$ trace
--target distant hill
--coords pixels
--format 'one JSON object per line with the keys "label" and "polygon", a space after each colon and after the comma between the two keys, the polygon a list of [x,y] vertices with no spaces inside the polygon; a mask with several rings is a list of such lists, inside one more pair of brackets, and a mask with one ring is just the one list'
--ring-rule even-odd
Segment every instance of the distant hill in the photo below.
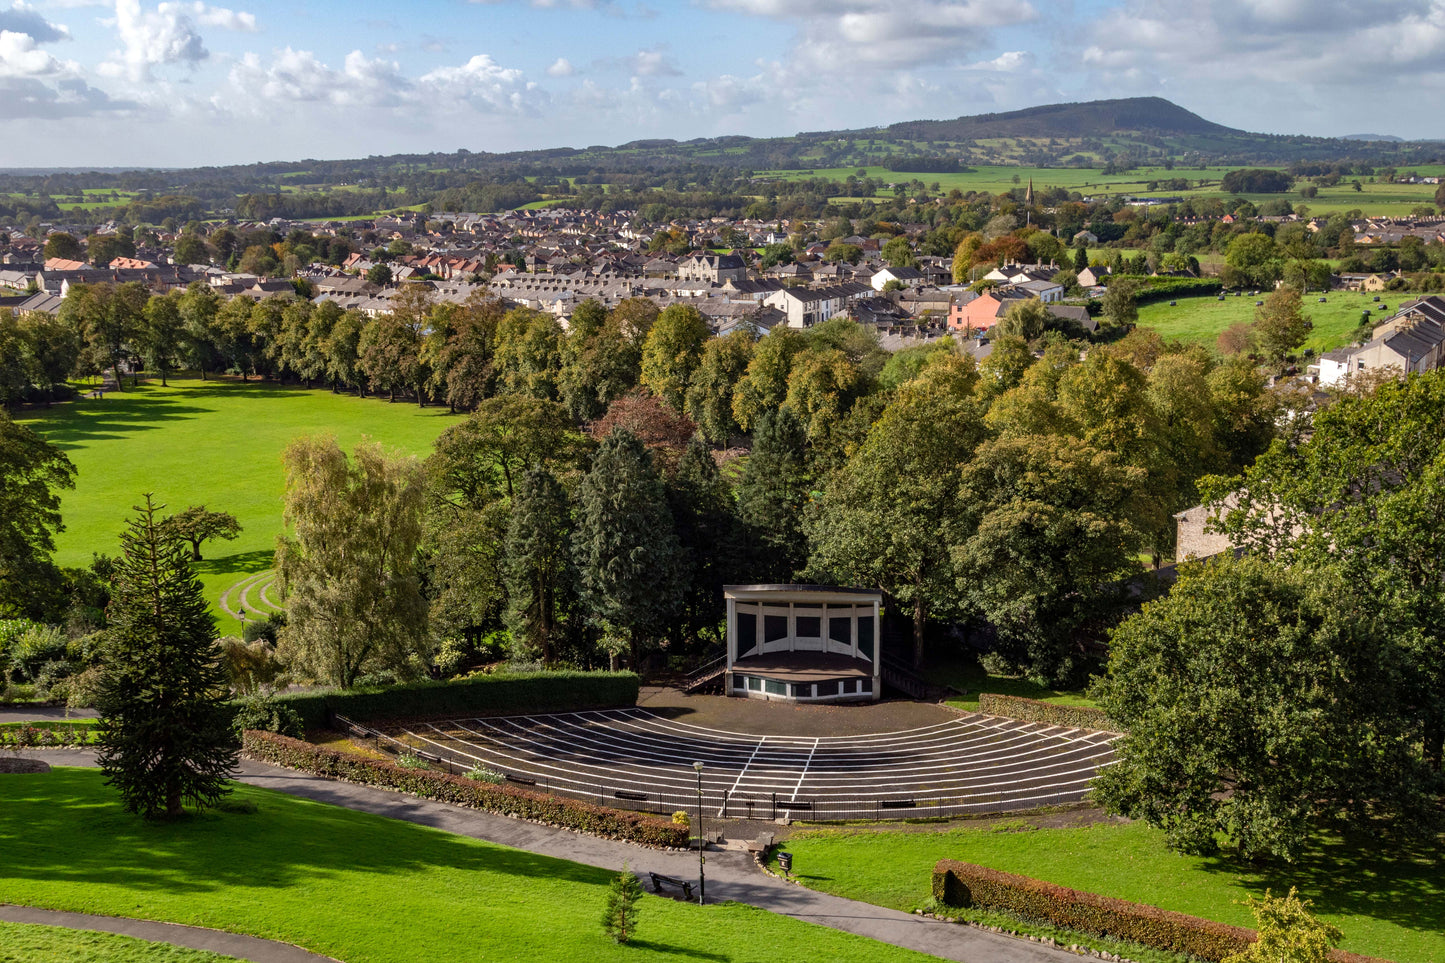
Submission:
{"label": "distant hill", "polygon": [[1351,134],[1347,135],[1341,135],[1340,139],[1345,140],[1371,141],[1386,142],[1402,142],[1403,138],[1391,135],[1373,134]]}
{"label": "distant hill", "polygon": [[946,121],[916,121],[897,123],[884,129],[888,135],[914,140],[957,140],[1028,137],[1033,138],[1078,138],[1147,131],[1163,134],[1199,135],[1243,135],[1247,133],[1210,122],[1162,97],[1144,97],[1039,106],[1016,111],[968,116]]}

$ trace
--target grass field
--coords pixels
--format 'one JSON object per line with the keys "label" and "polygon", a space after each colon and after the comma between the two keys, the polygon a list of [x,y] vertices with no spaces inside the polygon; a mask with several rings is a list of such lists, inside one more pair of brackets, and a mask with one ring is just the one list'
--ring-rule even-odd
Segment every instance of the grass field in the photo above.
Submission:
{"label": "grass field", "polygon": [[[1241,297],[1228,296],[1222,302],[1214,295],[1179,299],[1176,307],[1164,301],[1140,307],[1138,325],[1156,330],[1167,339],[1203,343],[1212,347],[1221,333],[1234,323],[1254,321],[1255,302],[1265,296],[1251,297],[1247,292]],[[1348,343],[1350,333],[1359,325],[1363,310],[1372,309],[1377,320],[1389,317],[1402,301],[1420,297],[1396,292],[1382,293],[1380,303],[1373,302],[1375,295],[1359,292],[1330,291],[1327,295],[1311,294],[1304,298],[1303,310],[1315,325],[1304,347],[1324,352]],[[1328,298],[1324,305],[1317,302],[1321,296]],[[1391,310],[1382,310],[1381,305],[1388,305]]]}
{"label": "grass field", "polygon": [[254,804],[259,811],[214,813],[172,824],[153,824],[124,813],[96,770],[56,769],[45,775],[0,776],[0,901],[207,926],[292,942],[351,963],[433,963],[440,960],[647,961],[686,959],[740,963],[781,960],[924,961],[920,954],[736,904],[703,906],[644,895],[637,942],[619,947],[604,935],[599,922],[611,872],[518,851],[406,823],[242,786],[235,801]]}
{"label": "grass field", "polygon": [[[1356,192],[1348,179],[1333,187],[1320,187],[1315,198],[1304,198],[1296,191],[1277,194],[1232,194],[1221,189],[1219,182],[1232,167],[1184,168],[1145,167],[1107,176],[1095,168],[1047,168],[1012,166],[980,166],[966,173],[914,173],[890,171],[880,165],[861,168],[832,168],[760,171],[757,176],[777,176],[788,180],[822,176],[840,182],[860,169],[891,184],[917,179],[928,185],[938,182],[944,193],[955,188],[963,192],[974,191],[997,194],[1033,181],[1036,190],[1048,187],[1061,187],[1093,197],[1120,194],[1139,197],[1246,198],[1257,206],[1271,200],[1284,199],[1295,205],[1304,204],[1313,215],[1326,215],[1358,209],[1365,215],[1407,216],[1415,205],[1433,205],[1436,185],[1416,184],[1372,183],[1369,178],[1361,178],[1361,190]],[[1209,183],[1183,191],[1148,190],[1149,182],[1179,178],[1195,184],[1202,180]],[[1445,167],[1426,165],[1410,168],[1423,176],[1445,174]],[[864,198],[834,198],[841,203]]]}
{"label": "grass field", "polygon": [[974,659],[943,662],[930,668],[926,674],[929,681],[939,685],[948,685],[962,691],[964,695],[946,699],[948,705],[970,712],[978,711],[979,693],[984,692],[1022,697],[1064,705],[1094,706],[1093,702],[1086,698],[1082,693],[1052,690],[1022,678],[988,674]]}
{"label": "grass field", "polygon": [[55,963],[60,960],[69,963],[235,963],[235,958],[209,952],[178,947],[111,934],[88,931],[78,931],[48,926],[0,922],[0,963]]}
{"label": "grass field", "polygon": [[86,565],[93,551],[116,555],[119,535],[132,506],[149,490],[173,512],[195,503],[236,515],[244,530],[236,540],[207,542],[197,569],[224,634],[238,632],[239,624],[215,607],[220,595],[237,581],[270,568],[276,536],[281,532],[283,477],[280,455],[297,436],[331,432],[347,450],[365,438],[423,457],[442,430],[459,420],[441,408],[418,409],[416,405],[250,382],[170,378],[170,388],[148,383],[94,400],[86,399],[28,412],[20,419],[58,445],[77,466],[76,488],[62,495],[62,514],[67,529],[56,539],[59,565]]}
{"label": "grass field", "polygon": [[1445,841],[1438,840],[1414,853],[1390,855],[1378,839],[1324,840],[1294,865],[1259,866],[1171,853],[1163,846],[1162,835],[1142,824],[1102,823],[1083,827],[1040,829],[1020,821],[943,832],[816,830],[794,832],[786,844],[794,856],[794,874],[806,884],[823,891],[905,910],[928,903],[932,868],[939,859],[954,858],[1075,888],[1241,926],[1254,926],[1252,915],[1240,902],[1269,888],[1280,894],[1297,885],[1303,898],[1313,899],[1317,913],[1344,931],[1343,949],[1407,963],[1445,960]]}

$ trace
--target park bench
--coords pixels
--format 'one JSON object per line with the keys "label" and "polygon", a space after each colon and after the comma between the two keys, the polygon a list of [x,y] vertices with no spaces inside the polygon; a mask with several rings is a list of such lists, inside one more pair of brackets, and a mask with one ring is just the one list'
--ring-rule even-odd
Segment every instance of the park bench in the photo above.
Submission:
{"label": "park bench", "polygon": [[684,899],[690,902],[693,898],[693,885],[691,881],[654,872],[650,872],[654,893],[661,894],[663,884],[669,884],[682,890]]}
{"label": "park bench", "polygon": [[747,846],[748,852],[765,853],[774,845],[774,838],[773,834],[763,834],[756,839],[748,842]]}

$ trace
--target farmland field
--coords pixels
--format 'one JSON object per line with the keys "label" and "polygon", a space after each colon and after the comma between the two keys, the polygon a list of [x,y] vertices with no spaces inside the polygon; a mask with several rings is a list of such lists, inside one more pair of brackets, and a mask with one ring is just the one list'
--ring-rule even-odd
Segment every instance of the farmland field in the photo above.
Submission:
{"label": "farmland field", "polygon": [[[1254,321],[1255,302],[1265,296],[1251,297],[1247,293],[1240,297],[1228,296],[1222,302],[1215,296],[1180,298],[1176,307],[1165,301],[1143,306],[1139,310],[1139,326],[1154,329],[1167,339],[1203,343],[1213,346],[1220,333],[1233,324]],[[1330,291],[1327,295],[1313,294],[1304,297],[1303,310],[1315,326],[1304,347],[1324,352],[1348,343],[1350,333],[1359,325],[1363,309],[1372,309],[1376,318],[1382,319],[1394,312],[1381,310],[1383,304],[1395,310],[1402,300],[1408,300],[1419,295],[1402,296],[1397,292],[1381,293],[1379,304],[1373,301],[1375,295],[1357,292]],[[1325,304],[1318,303],[1321,296],[1327,299]]]}
{"label": "farmland field", "polygon": [[280,457],[288,442],[301,435],[331,433],[348,450],[364,438],[423,457],[441,431],[458,420],[439,407],[420,409],[412,404],[259,383],[172,377],[169,389],[148,383],[97,400],[85,399],[28,412],[19,419],[59,446],[77,467],[76,489],[62,493],[62,514],[67,529],[57,538],[57,564],[76,566],[87,564],[93,552],[115,555],[121,530],[132,506],[149,490],[173,512],[194,503],[235,514],[244,529],[237,540],[206,542],[197,570],[224,635],[238,632],[239,625],[216,606],[221,593],[239,580],[270,568],[276,537],[280,532],[284,481]]}

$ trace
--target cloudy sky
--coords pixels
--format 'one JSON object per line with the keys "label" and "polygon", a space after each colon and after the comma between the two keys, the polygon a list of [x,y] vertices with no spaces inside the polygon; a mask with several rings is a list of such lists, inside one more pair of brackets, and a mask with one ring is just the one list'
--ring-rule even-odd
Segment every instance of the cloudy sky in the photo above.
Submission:
{"label": "cloudy sky", "polygon": [[224,0],[229,7],[193,0],[0,0],[0,166],[181,166],[467,148],[474,151],[618,143],[642,137],[762,136],[979,113],[1071,100],[1144,95],[1164,96],[1216,122],[1256,131],[1337,135],[1363,132],[1445,138],[1445,0],[538,0]]}

